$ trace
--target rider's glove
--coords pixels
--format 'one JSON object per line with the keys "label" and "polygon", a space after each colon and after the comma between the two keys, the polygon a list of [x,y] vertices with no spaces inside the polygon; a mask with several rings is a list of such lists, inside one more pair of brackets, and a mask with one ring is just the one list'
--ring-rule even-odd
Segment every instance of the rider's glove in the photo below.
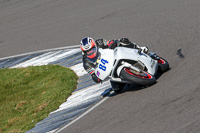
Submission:
{"label": "rider's glove", "polygon": [[147,54],[149,50],[148,47],[144,46],[143,47],[139,47],[141,48],[143,52]]}
{"label": "rider's glove", "polygon": [[91,75],[94,82],[99,83],[102,81],[94,74],[93,74]]}
{"label": "rider's glove", "polygon": [[115,49],[113,48],[117,47],[117,41],[113,40],[108,43],[109,49]]}

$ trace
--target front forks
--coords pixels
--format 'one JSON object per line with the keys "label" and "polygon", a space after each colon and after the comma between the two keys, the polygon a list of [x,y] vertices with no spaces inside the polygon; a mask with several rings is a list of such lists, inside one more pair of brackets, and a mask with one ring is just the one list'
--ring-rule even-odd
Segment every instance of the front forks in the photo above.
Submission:
{"label": "front forks", "polygon": [[129,63],[124,61],[121,62],[121,67],[120,65],[117,69],[117,75],[120,76],[120,74],[121,70],[125,67],[130,68],[136,71],[137,72],[141,73],[141,70]]}

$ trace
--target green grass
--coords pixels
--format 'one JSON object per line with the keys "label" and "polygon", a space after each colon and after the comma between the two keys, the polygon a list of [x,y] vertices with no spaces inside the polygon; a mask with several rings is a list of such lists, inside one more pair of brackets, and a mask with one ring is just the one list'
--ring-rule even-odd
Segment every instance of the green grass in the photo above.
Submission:
{"label": "green grass", "polygon": [[56,65],[49,65],[43,66],[32,67],[13,69],[0,69],[0,132],[14,132],[12,133],[20,132],[24,132],[29,130],[33,128],[36,123],[47,117],[49,113],[57,109],[61,103],[65,102],[67,98],[76,87],[78,77],[76,75],[72,70]]}

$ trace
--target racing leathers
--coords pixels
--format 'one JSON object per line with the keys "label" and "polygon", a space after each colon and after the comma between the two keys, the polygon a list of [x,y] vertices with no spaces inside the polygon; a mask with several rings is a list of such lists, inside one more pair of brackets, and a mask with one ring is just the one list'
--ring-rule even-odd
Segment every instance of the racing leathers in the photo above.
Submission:
{"label": "racing leathers", "polygon": [[[123,39],[115,40],[99,39],[95,41],[96,44],[98,48],[107,49],[107,48],[112,49],[114,49],[116,47],[126,47],[136,49],[142,48],[140,49],[144,50],[142,51],[146,53],[148,52],[148,48],[146,47],[140,47],[134,43],[130,42],[128,38],[121,38]],[[93,81],[97,83],[101,82],[101,80],[95,75],[94,70],[96,64],[93,63],[89,61],[85,54],[83,53],[82,52],[83,58],[82,57],[83,62],[83,66],[86,71],[92,76]],[[116,89],[118,89],[120,85],[117,84],[113,82],[111,82],[112,87]]]}

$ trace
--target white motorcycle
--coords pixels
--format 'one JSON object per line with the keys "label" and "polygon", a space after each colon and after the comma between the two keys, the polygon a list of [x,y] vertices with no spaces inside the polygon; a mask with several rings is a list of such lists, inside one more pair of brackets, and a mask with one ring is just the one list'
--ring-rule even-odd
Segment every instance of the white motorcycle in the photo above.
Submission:
{"label": "white motorcycle", "polygon": [[148,54],[143,53],[141,49],[138,50],[136,49],[121,47],[117,47],[114,49],[103,49],[99,48],[99,53],[100,53],[99,57],[97,61],[98,65],[96,65],[95,69],[95,73],[97,77],[103,81],[104,80],[109,76],[110,80],[115,82],[122,83],[126,83],[131,84],[129,83],[134,83],[147,86],[147,85],[151,85],[155,83],[156,81],[155,75],[158,71],[163,72],[167,71],[169,69],[169,65],[167,61],[164,59],[151,52]]}

